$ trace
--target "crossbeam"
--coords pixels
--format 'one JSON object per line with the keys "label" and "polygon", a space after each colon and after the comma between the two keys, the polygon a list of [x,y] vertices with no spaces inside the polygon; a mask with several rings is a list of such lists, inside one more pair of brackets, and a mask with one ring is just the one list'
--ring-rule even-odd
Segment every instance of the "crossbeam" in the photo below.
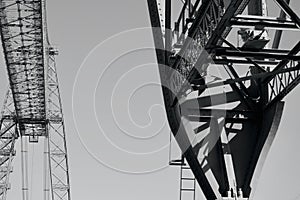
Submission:
{"label": "crossbeam", "polygon": [[253,28],[261,30],[263,29],[267,29],[286,30],[290,30],[299,31],[299,29],[295,22],[291,20],[283,20],[285,19],[267,17],[243,15],[239,15],[237,16],[232,18],[231,20],[231,24],[233,27],[248,28]]}
{"label": "crossbeam", "polygon": [[220,48],[216,48],[214,51],[216,56],[228,56],[232,57],[249,58],[254,58],[259,59],[257,58],[266,59],[287,60],[300,61],[300,56],[295,55],[271,53],[258,52],[250,51],[246,51],[240,50],[242,51],[230,50]]}

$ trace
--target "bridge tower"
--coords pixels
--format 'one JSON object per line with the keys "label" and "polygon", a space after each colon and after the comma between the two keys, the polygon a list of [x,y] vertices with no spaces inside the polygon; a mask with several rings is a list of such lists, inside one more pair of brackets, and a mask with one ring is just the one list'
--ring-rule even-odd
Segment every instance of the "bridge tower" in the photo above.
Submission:
{"label": "bridge tower", "polygon": [[[262,167],[278,128],[281,118],[284,106],[283,98],[300,83],[300,68],[299,59],[300,43],[299,38],[300,19],[289,4],[290,0],[187,0],[178,1],[166,0],[147,0],[163,94],[166,113],[171,130],[182,152],[183,159],[185,159],[203,193],[207,200],[213,200],[217,199],[230,200],[237,199],[241,200],[252,199]],[[285,43],[282,33],[296,30],[298,37],[291,38]],[[278,16],[270,17],[268,7],[272,3],[278,7]]]}
{"label": "bridge tower", "polygon": [[[70,192],[69,171],[64,120],[55,60],[58,51],[50,45],[48,34],[46,18],[46,6],[44,0],[28,0],[24,1],[14,0],[0,0],[0,29],[2,44],[6,67],[9,79],[9,87],[1,113],[0,124],[0,200],[9,199],[8,191],[11,186],[9,179],[10,175],[13,170],[13,159],[18,153],[21,157],[22,177],[22,194],[23,200],[29,200],[29,194],[30,186],[28,182],[28,146],[43,142],[44,144],[44,200],[70,200]],[[16,152],[15,147],[18,140],[21,144],[21,152]]]}

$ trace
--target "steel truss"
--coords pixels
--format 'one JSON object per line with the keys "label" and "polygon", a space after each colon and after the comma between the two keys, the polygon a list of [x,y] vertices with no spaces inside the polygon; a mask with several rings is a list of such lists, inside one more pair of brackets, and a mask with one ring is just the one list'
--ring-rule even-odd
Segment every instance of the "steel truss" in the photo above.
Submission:
{"label": "steel truss", "polygon": [[[12,171],[12,161],[15,155],[15,143],[19,138],[22,142],[22,167],[26,168],[26,163],[23,162],[23,156],[26,156],[26,142],[39,142],[40,136],[45,138],[44,162],[45,172],[44,199],[61,200],[70,200],[70,186],[68,161],[65,130],[63,114],[56,68],[55,57],[58,53],[49,43],[47,32],[45,2],[42,0],[23,0],[19,1],[5,0],[0,0],[0,14],[1,18],[0,29],[2,42],[9,80],[10,87],[6,96],[1,115],[0,128],[0,199],[7,200],[7,192],[10,187],[9,176]],[[27,189],[26,169],[23,169],[23,190]],[[27,192],[23,191],[23,200],[28,200]]]}
{"label": "steel truss", "polygon": [[[300,31],[300,19],[289,5],[289,0],[274,0],[279,6],[281,10],[279,18],[267,17],[265,0],[238,0],[234,1],[212,0],[185,0],[178,18],[172,27],[172,0],[165,0],[165,8],[161,8],[159,2],[155,0],[147,0],[153,33],[164,98],[165,107],[170,127],[201,189],[208,200],[223,199],[252,199],[257,180],[279,125],[283,108],[283,98],[300,83],[300,68],[299,61],[300,41],[295,38],[295,46],[290,49],[279,49],[282,31]],[[209,72],[212,67],[223,67],[228,74],[227,78],[214,77],[212,81]],[[239,29],[238,33],[243,41],[242,45],[232,43],[229,38],[230,33],[235,29]],[[269,47],[270,39],[267,30],[275,30],[272,48]],[[245,65],[250,69],[244,74],[240,72]],[[161,15],[159,11],[165,9],[165,16]],[[249,12],[243,12],[247,7]],[[165,65],[170,67],[166,70]]]}
{"label": "steel truss", "polygon": [[0,2],[1,10],[0,14],[1,18],[1,37],[9,80],[15,105],[16,113],[23,135],[29,135],[33,137],[36,135],[45,135],[45,130],[46,122],[44,121],[46,116],[45,81],[45,75],[44,64],[45,60],[44,55],[43,10],[42,1],[18,1],[2,0]]}

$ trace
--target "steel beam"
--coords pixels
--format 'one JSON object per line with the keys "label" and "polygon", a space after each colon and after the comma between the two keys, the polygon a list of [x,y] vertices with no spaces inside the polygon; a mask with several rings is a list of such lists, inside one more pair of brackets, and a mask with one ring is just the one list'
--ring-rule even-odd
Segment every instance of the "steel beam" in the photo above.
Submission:
{"label": "steel beam", "polygon": [[[161,64],[166,64],[169,57],[165,50],[169,51],[168,43],[164,46],[160,23],[157,8],[156,1],[148,0],[148,4],[152,26],[159,30],[153,30],[154,40],[162,85],[178,84],[179,92],[175,95],[165,87],[162,88],[166,111],[170,127],[200,186],[207,200],[219,198],[230,199],[236,198],[243,199],[248,198],[258,176],[256,169],[261,168],[273,137],[278,127],[283,105],[279,101],[300,82],[300,78],[296,76],[288,77],[291,79],[275,97],[275,103],[265,108],[268,91],[267,86],[274,77],[281,77],[285,74],[300,74],[300,65],[288,65],[300,61],[298,53],[300,49],[299,43],[292,50],[264,49],[256,50],[236,47],[226,42],[226,37],[233,26],[252,27],[259,29],[272,28],[277,29],[289,29],[298,30],[299,26],[298,20],[284,4],[279,3],[285,12],[290,14],[292,21],[279,18],[271,18],[265,17],[265,9],[262,0],[240,0],[232,1],[224,7],[219,0],[212,1],[204,0],[196,13],[196,18],[192,19],[186,18],[181,11],[180,17],[183,33],[180,37],[180,43],[176,43],[173,47],[178,53],[171,57],[170,65],[186,78],[187,82],[173,83],[168,68],[162,68]],[[206,84],[201,77],[206,76],[208,63],[214,63],[209,61],[214,61],[215,65],[222,64],[229,65],[230,74],[233,78]],[[215,130],[208,130],[216,127],[216,123],[211,127],[212,118],[219,120],[224,117],[225,126],[223,130],[222,140],[224,149],[222,149],[221,140]],[[228,84],[232,87],[232,91],[205,96],[202,91],[216,87],[221,87]],[[232,64],[244,64],[251,66],[250,75],[244,77],[240,77]],[[239,16],[250,1],[248,13],[257,16]],[[218,109],[220,104],[236,106],[230,110]],[[183,11],[189,8],[189,13],[196,8],[190,9],[190,1],[186,1]],[[235,196],[227,195],[229,189],[235,190]],[[244,81],[252,82],[249,87],[243,87]],[[194,134],[198,137],[194,141],[189,136]],[[247,106],[247,98],[252,102],[252,106]],[[196,97],[196,91],[191,93],[191,89],[200,90]],[[252,65],[262,69],[252,70]],[[224,42],[230,47],[222,47]],[[174,30],[178,30],[178,21]],[[192,27],[185,26],[191,22]],[[183,31],[188,31],[186,36]],[[203,48],[207,52],[201,52]],[[263,64],[265,68],[258,66]],[[211,56],[212,60],[206,58]],[[228,156],[229,152],[233,156]]]}
{"label": "steel beam", "polygon": [[280,54],[284,54],[284,55],[289,53],[290,51],[291,50],[283,49],[267,49],[269,48],[261,49],[245,49],[241,47],[233,47],[235,48],[230,47],[226,47],[214,46],[215,47],[210,47],[210,49],[214,50],[227,51],[227,50],[229,51],[234,50],[241,51],[245,51],[260,53],[265,53]]}
{"label": "steel beam", "polygon": [[287,73],[291,73],[291,72],[300,70],[300,65],[298,64],[294,67],[292,67],[279,70],[270,72],[265,72],[257,74],[249,75],[251,76],[246,76],[238,78],[233,79],[229,79],[222,81],[217,82],[204,85],[194,86],[195,89],[203,89],[216,87],[223,86],[228,84],[232,84],[237,82],[241,82],[250,80],[265,79],[270,78],[268,77],[273,77],[279,74]]}
{"label": "steel beam", "polygon": [[[282,30],[277,30],[275,33],[273,42],[272,47],[274,49],[278,49],[279,47],[280,42],[282,35]],[[286,13],[282,10],[281,9],[279,19],[286,19]],[[289,4],[290,2],[290,0],[286,0],[286,3]]]}
{"label": "steel beam", "polygon": [[262,16],[263,14],[263,10],[262,5],[263,1],[261,0],[251,0],[248,5],[248,14],[250,15],[254,14],[252,15]]}
{"label": "steel beam", "polygon": [[[286,85],[285,86],[276,96],[275,98],[271,100],[272,101],[268,103],[266,107],[267,108],[276,103],[277,102],[281,101],[285,96],[297,86],[300,82],[300,76],[298,71],[298,77],[297,75],[294,79],[290,79],[292,80]],[[300,62],[296,67],[300,70]]]}
{"label": "steel beam", "polygon": [[216,56],[225,56],[234,57],[247,58],[266,59],[285,60],[287,60],[300,61],[300,56],[295,55],[283,54],[268,53],[260,52],[256,52],[244,50],[237,51],[233,50],[229,50],[219,49],[218,48],[214,50]]}
{"label": "steel beam", "polygon": [[147,0],[152,29],[153,33],[154,41],[156,49],[156,53],[162,86],[162,92],[163,92],[166,111],[170,127],[180,147],[181,147],[185,157],[191,168],[198,183],[203,191],[205,197],[209,200],[216,200],[216,195],[214,191],[209,183],[193,150],[192,147],[186,149],[187,145],[186,141],[188,141],[187,138],[182,140],[175,136],[181,135],[185,138],[187,136],[185,131],[182,127],[182,122],[179,116],[179,109],[177,106],[173,106],[174,94],[167,88],[165,86],[169,85],[169,76],[168,71],[165,67],[161,67],[165,62],[165,54],[160,22],[157,8],[157,4],[156,0]]}
{"label": "steel beam", "polygon": [[[46,19],[46,10],[45,1],[41,0],[28,0],[24,1],[12,0],[2,0],[0,3],[0,30],[7,71],[9,76],[10,92],[7,96],[2,112],[0,124],[0,174],[1,178],[0,183],[0,200],[6,200],[6,193],[9,188],[8,178],[11,171],[11,162],[14,155],[14,144],[15,140],[21,137],[22,143],[26,144],[29,135],[29,142],[38,142],[38,136],[44,136],[47,140],[47,146],[48,150],[43,153],[50,155],[46,161],[49,167],[44,169],[52,182],[49,188],[44,188],[45,193],[51,191],[51,200],[71,200],[70,191],[69,172],[65,131],[58,82],[54,57],[56,53],[50,46],[48,38]],[[23,195],[23,199],[28,199],[27,157],[26,146],[21,150],[24,157],[22,157]],[[10,99],[9,105],[13,108],[9,108],[8,103]]]}
{"label": "steel beam", "polygon": [[233,27],[250,28],[254,28],[259,30],[266,29],[286,30],[292,30],[299,31],[299,27],[297,26],[295,22],[281,19],[277,18],[269,18],[263,17],[265,18],[259,17],[238,16],[233,18],[232,17],[231,24]]}
{"label": "steel beam", "polygon": [[[45,83],[44,58],[44,33],[44,14],[43,3],[41,0],[37,1],[20,1],[2,0],[0,3],[0,14],[1,18],[0,23],[0,30],[2,43],[5,59],[7,71],[9,78],[9,82],[16,109],[16,116],[18,120],[23,118],[40,120],[45,119],[46,115]],[[45,126],[42,124],[37,124],[34,126],[25,123],[20,125],[26,129],[19,130],[21,134],[29,135],[38,132],[45,136]]]}
{"label": "steel beam", "polygon": [[[265,84],[266,83],[270,81],[275,75],[276,73],[276,71],[280,71],[283,68],[291,61],[289,60],[282,60],[273,70],[275,73],[275,74],[264,79]],[[299,41],[288,54],[290,56],[296,55],[300,50],[300,41]]]}
{"label": "steel beam", "polygon": [[[13,100],[12,94],[9,89],[5,97],[3,107],[1,112],[0,125],[0,167],[0,200],[6,200],[7,193],[10,188],[10,175],[12,172],[13,161],[15,154],[15,142],[18,137],[18,132],[15,114],[15,110]],[[4,116],[12,116],[9,118]]]}
{"label": "steel beam", "polygon": [[56,68],[55,56],[50,54],[48,58],[47,75],[47,92],[49,101],[47,107],[47,123],[47,134],[46,138],[48,142],[47,146],[49,155],[49,171],[51,187],[50,188],[52,196],[52,200],[71,200],[70,184],[68,159],[67,144],[67,140],[64,121],[63,118],[62,105],[59,88],[58,79]]}
{"label": "steel beam", "polygon": [[219,65],[235,64],[246,65],[248,66],[252,64],[252,61],[260,65],[265,65],[263,66],[270,65],[277,65],[280,63],[276,61],[259,60],[255,60],[249,61],[250,60],[233,59],[216,58],[213,59],[214,64],[221,64]]}
{"label": "steel beam", "polygon": [[281,8],[286,14],[290,16],[291,20],[295,22],[299,29],[300,27],[300,19],[297,14],[293,11],[285,0],[275,0],[279,5]]}
{"label": "steel beam", "polygon": [[236,118],[238,115],[243,116],[243,118],[248,118],[246,119],[254,118],[257,113],[253,111],[248,110],[244,110],[232,109],[234,110],[226,109],[208,109],[210,108],[202,109],[198,109],[188,108],[187,110],[182,112],[183,115],[189,117],[191,116],[196,117],[201,115],[201,117],[216,117],[214,118],[226,117],[226,119]]}
{"label": "steel beam", "polygon": [[[237,13],[239,14],[245,8],[249,1],[250,0],[237,0],[235,1],[231,1],[231,2],[226,10],[226,11],[217,25],[217,26],[212,33],[209,39],[205,45],[205,50],[207,46],[208,47],[217,45],[220,39],[222,38],[226,38],[226,36],[229,32],[228,28],[231,29],[230,26],[230,22],[232,17]],[[202,67],[203,63],[207,58],[207,56],[202,53],[201,53],[198,58],[194,66],[192,69],[188,78],[188,82],[192,82],[198,72],[197,71],[201,72],[206,71],[206,69]],[[208,53],[210,53],[210,49],[207,49]]]}
{"label": "steel beam", "polygon": [[172,8],[171,10],[172,4],[172,0],[165,0],[165,34],[165,47],[166,53],[165,51],[166,56],[165,63],[166,66],[169,66],[169,58],[171,54],[172,48],[172,30],[171,26]]}

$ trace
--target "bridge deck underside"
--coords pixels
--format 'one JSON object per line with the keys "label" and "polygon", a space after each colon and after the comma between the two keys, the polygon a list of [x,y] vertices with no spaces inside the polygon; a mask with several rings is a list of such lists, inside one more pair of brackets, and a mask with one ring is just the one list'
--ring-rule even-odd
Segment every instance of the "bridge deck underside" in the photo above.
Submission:
{"label": "bridge deck underside", "polygon": [[9,80],[16,111],[16,116],[20,124],[21,134],[28,135],[43,135],[45,132],[45,119],[46,115],[45,100],[45,83],[44,60],[43,34],[42,1],[36,0],[17,1],[5,0],[1,0],[0,3],[1,28],[0,28],[3,47]]}

